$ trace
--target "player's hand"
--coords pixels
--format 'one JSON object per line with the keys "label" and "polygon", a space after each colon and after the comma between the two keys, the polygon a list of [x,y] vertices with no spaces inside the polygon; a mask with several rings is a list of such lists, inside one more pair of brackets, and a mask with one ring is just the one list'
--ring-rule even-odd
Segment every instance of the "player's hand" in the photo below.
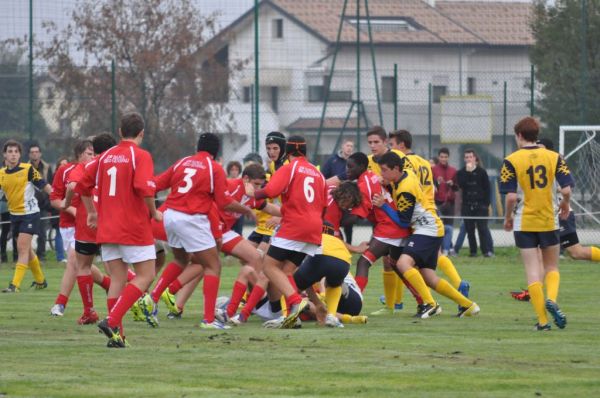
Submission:
{"label": "player's hand", "polygon": [[256,215],[252,209],[248,208],[248,210],[245,215],[245,217],[254,222],[256,222]]}
{"label": "player's hand", "polygon": [[161,211],[157,210],[154,214],[152,218],[156,221],[158,222],[162,222],[163,220],[163,213]]}
{"label": "player's hand", "polygon": [[514,221],[513,218],[506,218],[504,222],[504,230],[508,232],[512,231],[513,229],[513,225]]}
{"label": "player's hand", "polygon": [[455,184],[453,182],[452,180],[448,180],[447,182],[446,180],[446,184],[451,187]]}
{"label": "player's hand", "polygon": [[271,217],[265,222],[265,226],[269,229],[272,229],[276,227],[280,224],[282,218],[274,216],[272,217]]}
{"label": "player's hand", "polygon": [[377,206],[378,207],[382,207],[385,202],[385,198],[383,195],[379,194],[375,194],[373,197],[372,201],[373,205]]}
{"label": "player's hand", "polygon": [[570,208],[569,203],[568,203],[563,200],[562,199],[559,205],[559,218],[563,220],[566,220],[568,217],[570,212]]}
{"label": "player's hand", "polygon": [[245,191],[246,191],[246,195],[250,197],[254,197],[255,191],[255,189],[253,185],[249,183],[244,183]]}
{"label": "player's hand", "polygon": [[75,207],[71,206],[70,206],[63,210],[74,217],[76,217],[76,215],[77,211]]}
{"label": "player's hand", "polygon": [[368,250],[369,246],[368,242],[364,241],[357,246],[356,247],[356,253],[362,254],[363,253]]}
{"label": "player's hand", "polygon": [[60,201],[59,210],[62,211],[66,211],[68,207],[68,205],[67,207],[64,199],[63,199],[61,200]]}
{"label": "player's hand", "polygon": [[474,171],[476,167],[475,163],[466,163],[465,167],[466,171],[470,172]]}
{"label": "player's hand", "polygon": [[96,229],[97,227],[97,213],[88,213],[87,218],[87,225],[89,228]]}
{"label": "player's hand", "polygon": [[316,305],[315,309],[315,313],[317,321],[319,325],[324,326],[327,315],[327,310],[325,306],[321,304],[322,305]]}

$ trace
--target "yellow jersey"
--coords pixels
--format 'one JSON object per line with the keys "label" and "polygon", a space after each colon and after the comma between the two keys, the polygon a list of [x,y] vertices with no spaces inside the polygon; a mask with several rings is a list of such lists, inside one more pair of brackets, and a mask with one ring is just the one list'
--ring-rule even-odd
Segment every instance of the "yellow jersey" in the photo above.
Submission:
{"label": "yellow jersey", "polygon": [[554,187],[555,181],[562,187],[570,186],[574,184],[571,174],[563,158],[556,152],[541,148],[536,145],[521,148],[505,158],[500,173],[500,193],[517,193],[518,198],[514,213],[514,222],[513,227],[514,231],[535,232],[545,232],[557,230],[559,226],[556,202],[556,191]]}
{"label": "yellow jersey", "polygon": [[0,169],[0,188],[4,193],[7,199],[9,212],[14,215],[24,215],[36,213],[40,211],[37,200],[35,197],[35,187],[42,189],[46,184],[39,172],[30,163],[20,163],[12,169],[4,167]]}
{"label": "yellow jersey", "polygon": [[[367,156],[369,161],[368,166],[368,170],[371,171],[379,176],[381,176],[381,168],[380,166],[374,158],[372,154]],[[414,168],[409,159],[407,158],[405,162],[404,169],[405,170],[409,169],[414,171]],[[406,155],[402,152],[398,150],[394,149],[389,150],[397,154],[401,159],[406,157]]]}
{"label": "yellow jersey", "polygon": [[[272,236],[274,232],[274,228],[267,228],[266,223],[272,216],[272,215],[263,211],[255,209],[254,211],[256,216],[256,223],[255,232],[263,235]],[[268,168],[266,175],[266,182],[270,181],[270,176],[275,173],[276,169],[275,162],[271,161]],[[278,197],[274,199],[266,199],[267,203],[273,203],[280,204],[280,200]],[[284,165],[290,163],[287,159],[280,165]]]}
{"label": "yellow jersey", "polygon": [[393,184],[393,197],[397,207],[397,212],[401,222],[404,224],[410,224],[414,234],[436,237],[444,237],[444,227],[442,222],[438,215],[434,204],[430,203],[425,197],[418,177],[413,173],[409,171],[405,171],[400,180]]}
{"label": "yellow jersey", "polygon": [[351,265],[351,254],[342,240],[332,235],[327,234],[323,233],[322,236],[322,241],[321,245],[322,255],[334,257],[339,259]]}
{"label": "yellow jersey", "polygon": [[433,175],[431,165],[429,161],[413,153],[409,153],[405,155],[409,160],[414,169],[416,174],[419,179],[424,196],[425,200],[429,201],[432,206],[435,207],[435,189]]}

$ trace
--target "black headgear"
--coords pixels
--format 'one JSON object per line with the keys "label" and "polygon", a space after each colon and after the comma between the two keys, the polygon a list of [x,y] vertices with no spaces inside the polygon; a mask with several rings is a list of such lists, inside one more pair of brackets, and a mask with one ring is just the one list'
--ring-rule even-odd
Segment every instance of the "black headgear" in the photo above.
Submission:
{"label": "black headgear", "polygon": [[291,136],[286,143],[286,147],[285,149],[287,155],[296,156],[305,156],[307,151],[306,140],[301,136]]}
{"label": "black headgear", "polygon": [[276,131],[273,131],[268,134],[265,141],[265,144],[276,144],[279,146],[280,150],[279,156],[278,160],[284,156],[285,154],[285,148],[286,140],[285,136],[281,133]]}
{"label": "black headgear", "polygon": [[215,159],[216,158],[220,148],[220,141],[217,135],[212,133],[204,133],[200,135],[197,146],[197,151],[205,151],[212,155]]}

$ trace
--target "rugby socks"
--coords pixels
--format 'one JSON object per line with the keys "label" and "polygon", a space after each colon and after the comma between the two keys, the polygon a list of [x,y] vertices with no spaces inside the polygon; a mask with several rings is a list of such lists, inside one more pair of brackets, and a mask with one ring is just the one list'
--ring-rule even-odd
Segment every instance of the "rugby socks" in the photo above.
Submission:
{"label": "rugby socks", "polygon": [[257,285],[253,287],[253,288],[241,312],[241,315],[245,321],[249,318],[252,311],[257,304],[262,298],[265,293],[265,289]]}
{"label": "rugby socks", "polygon": [[[287,278],[289,282],[293,288],[295,293],[299,292],[297,286],[293,277],[293,275],[287,275]],[[286,311],[290,311],[289,310],[294,303],[290,303],[289,298],[293,296],[294,295],[287,297],[286,296],[285,301]]]}
{"label": "rugby socks", "polygon": [[166,266],[156,284],[150,295],[152,300],[156,303],[158,302],[162,294],[167,287],[183,272],[183,268],[176,263],[172,262]]}
{"label": "rugby socks", "polygon": [[326,287],[325,292],[325,297],[327,308],[327,313],[336,316],[337,310],[341,296],[342,292],[342,286],[336,287]]}
{"label": "rugby socks", "polygon": [[418,305],[419,304],[423,304],[423,300],[422,298],[412,285],[403,277],[401,279],[403,283],[403,284],[411,293],[415,299]]}
{"label": "rugby socks", "polygon": [[128,268],[127,281],[128,282],[129,282],[135,278],[136,276],[135,272],[133,270],[129,269]]}
{"label": "rugby socks", "polygon": [[355,279],[356,282],[362,293],[364,291],[368,283],[368,277],[360,276],[356,276]]}
{"label": "rugby socks", "polygon": [[590,247],[591,253],[591,261],[598,262],[600,262],[600,249],[596,247],[592,246]]}
{"label": "rugby socks", "polygon": [[88,313],[89,309],[93,308],[93,279],[92,275],[77,276],[77,281],[84,309],[84,313]]}
{"label": "rugby socks", "polygon": [[341,322],[343,323],[350,324],[348,323],[357,324],[366,324],[369,317],[360,315],[354,316],[347,314],[342,314],[341,317]]}
{"label": "rugby socks", "polygon": [[175,279],[169,286],[168,288],[170,293],[173,294],[177,294],[177,293],[182,287],[183,286],[179,280],[180,279]]}
{"label": "rugby socks", "polygon": [[397,281],[395,297],[395,301],[393,302],[396,304],[401,304],[403,303],[404,289],[404,283],[402,279],[402,278],[397,275],[396,274]]}
{"label": "rugby socks", "polygon": [[12,283],[15,287],[19,288],[21,284],[26,272],[28,268],[28,266],[24,264],[20,263],[17,263],[16,265]]}
{"label": "rugby socks", "polygon": [[28,265],[33,275],[35,282],[39,283],[43,283],[45,279],[44,273],[43,272],[41,268],[41,265],[37,256],[35,256],[29,261]]}
{"label": "rugby socks", "polygon": [[541,282],[535,282],[529,285],[528,284],[528,289],[530,297],[530,301],[537,315],[539,325],[544,325],[548,324],[548,320],[546,311],[545,307],[545,303],[542,284]]}
{"label": "rugby socks", "polygon": [[546,298],[555,302],[557,301],[558,294],[559,290],[560,279],[560,275],[558,271],[551,271],[546,274],[544,283],[546,288]]}
{"label": "rugby socks", "polygon": [[111,327],[115,327],[120,326],[124,315],[131,307],[143,294],[143,293],[138,287],[131,283],[128,283],[123,290],[116,303],[110,312],[108,316],[108,325]]}
{"label": "rugby socks", "polygon": [[247,288],[247,285],[236,280],[234,284],[231,297],[227,307],[227,313],[228,317],[234,316],[245,293]]}
{"label": "rugby socks", "polygon": [[386,307],[393,310],[396,297],[397,280],[397,276],[395,272],[391,271],[383,271],[382,274],[383,278],[383,282],[384,294],[386,302]]}
{"label": "rugby socks", "polygon": [[435,306],[436,303],[432,296],[430,291],[425,282],[423,278],[417,269],[412,268],[407,271],[403,273],[403,277],[409,282],[425,303]]}
{"label": "rugby socks", "polygon": [[66,307],[68,302],[69,297],[66,296],[62,294],[58,294],[57,299],[56,297],[55,304],[63,305],[61,306]]}
{"label": "rugby socks", "polygon": [[449,257],[444,255],[440,255],[437,262],[437,266],[448,278],[450,282],[455,289],[458,289],[462,280],[455,267]]}
{"label": "rugby socks", "polygon": [[440,278],[438,283],[435,287],[435,291],[444,296],[450,299],[462,307],[468,308],[474,303],[465,297],[459,292],[448,282],[444,279]]}
{"label": "rugby socks", "polygon": [[220,280],[219,276],[213,275],[205,275],[203,283],[204,305],[204,320],[208,323],[212,323],[214,320],[216,300],[217,298]]}
{"label": "rugby socks", "polygon": [[107,293],[110,286],[111,278],[105,275],[104,274],[102,282],[99,284]]}

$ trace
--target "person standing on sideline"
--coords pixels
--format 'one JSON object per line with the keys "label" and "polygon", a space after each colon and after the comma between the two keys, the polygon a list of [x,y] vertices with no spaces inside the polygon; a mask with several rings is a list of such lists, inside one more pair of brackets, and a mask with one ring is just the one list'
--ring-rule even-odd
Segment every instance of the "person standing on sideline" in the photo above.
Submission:
{"label": "person standing on sideline", "polygon": [[[354,152],[354,142],[350,139],[344,139],[342,143],[341,148],[338,152],[332,155],[326,162],[321,170],[326,179],[336,176],[342,175],[345,173],[347,160]],[[344,226],[344,233],[345,241],[350,244],[352,243],[352,239],[353,225]]]}
{"label": "person standing on sideline", "polygon": [[[465,149],[464,154],[465,165],[457,174],[457,181],[459,186],[462,191],[462,201],[461,212],[463,217],[487,217],[490,203],[490,187],[489,178],[486,170],[477,163],[477,156],[474,149]],[[477,257],[477,242],[475,236],[475,228],[477,228],[481,250],[485,257],[493,257],[493,252],[492,243],[488,237],[489,231],[486,218],[477,219],[469,218],[464,219],[470,251],[470,257]]]}
{"label": "person standing on sideline", "polygon": [[[43,261],[45,258],[47,230],[49,225],[49,220],[43,218],[51,214],[52,209],[50,202],[49,195],[41,190],[36,190],[35,194],[40,210],[40,222],[39,233],[37,239],[37,246],[36,253],[39,259]],[[32,144],[29,149],[29,158],[30,162],[40,175],[44,181],[51,182],[53,181],[53,172],[51,166],[42,159],[42,152],[40,146],[37,144]]]}
{"label": "person standing on sideline", "polygon": [[446,255],[453,255],[452,241],[453,231],[453,218],[443,218],[443,216],[455,216],[455,193],[458,189],[457,180],[457,169],[449,165],[449,152],[448,148],[444,147],[438,151],[438,161],[432,168],[434,184],[436,188],[435,195],[435,202],[444,223],[445,234],[442,244],[442,253]]}

